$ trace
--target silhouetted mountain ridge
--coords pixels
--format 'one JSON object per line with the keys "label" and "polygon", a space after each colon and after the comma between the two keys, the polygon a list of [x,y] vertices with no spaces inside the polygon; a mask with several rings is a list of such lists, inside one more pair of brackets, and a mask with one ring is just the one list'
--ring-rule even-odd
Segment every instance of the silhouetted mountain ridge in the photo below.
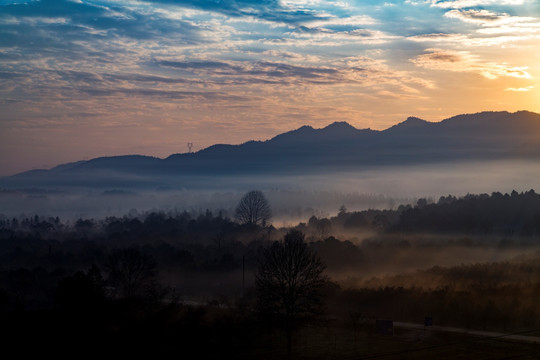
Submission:
{"label": "silhouetted mountain ridge", "polygon": [[31,171],[0,179],[0,186],[59,184],[78,185],[105,183],[114,177],[120,185],[138,182],[158,184],[167,176],[271,175],[327,173],[332,170],[361,171],[367,167],[510,159],[540,159],[540,114],[525,111],[515,112],[486,112],[456,116],[439,122],[429,122],[416,117],[410,117],[403,122],[384,130],[358,129],[345,122],[335,122],[321,129],[305,126],[276,136],[266,141],[249,141],[239,145],[217,144],[194,153],[174,154],[164,159],[149,156],[135,155],[104,157],[62,165],[47,171]]}
{"label": "silhouetted mountain ridge", "polygon": [[54,171],[67,171],[80,170],[95,169],[100,170],[107,169],[119,171],[132,169],[133,167],[142,168],[152,165],[162,160],[156,157],[140,155],[124,155],[122,156],[100,157],[85,161],[78,161],[78,162],[60,165],[52,169]]}
{"label": "silhouetted mountain ridge", "polygon": [[434,124],[427,121],[416,117],[408,117],[404,122],[397,124],[386,130],[387,131],[398,131],[404,129],[415,128],[419,128],[424,126],[428,126],[428,124]]}

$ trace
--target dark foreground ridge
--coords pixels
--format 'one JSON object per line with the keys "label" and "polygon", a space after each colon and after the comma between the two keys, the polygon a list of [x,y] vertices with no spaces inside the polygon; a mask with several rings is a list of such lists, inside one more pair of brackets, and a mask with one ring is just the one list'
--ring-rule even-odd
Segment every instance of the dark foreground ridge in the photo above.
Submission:
{"label": "dark foreground ridge", "polygon": [[[138,358],[147,354],[154,357],[175,354],[191,359],[457,359],[539,359],[540,316],[537,300],[540,296],[540,258],[538,234],[540,230],[540,195],[532,191],[520,192],[441,197],[436,203],[421,198],[415,206],[401,206],[396,210],[370,210],[352,213],[343,208],[335,218],[312,218],[291,228],[277,228],[246,221],[236,222],[220,213],[152,212],[100,219],[81,218],[74,222],[44,216],[0,218],[0,316],[4,327],[3,350],[29,356],[50,352],[57,355],[91,354],[95,356],[111,354]],[[281,304],[301,304],[285,312]],[[276,283],[282,275],[295,281]],[[292,292],[290,284],[303,284]],[[453,263],[439,263],[455,256]]]}

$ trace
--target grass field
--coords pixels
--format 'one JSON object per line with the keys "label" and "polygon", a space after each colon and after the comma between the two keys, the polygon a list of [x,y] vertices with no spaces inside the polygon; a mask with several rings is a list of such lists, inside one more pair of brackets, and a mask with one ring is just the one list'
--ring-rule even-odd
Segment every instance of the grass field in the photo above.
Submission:
{"label": "grass field", "polygon": [[[356,331],[341,324],[328,323],[326,327],[322,324],[305,327],[296,334],[291,358],[296,359],[433,359],[540,359],[540,343],[536,343],[511,340],[504,337],[476,336],[467,334],[415,329],[394,328],[394,335],[378,335],[368,329],[366,325]],[[273,334],[266,339],[267,343],[250,355],[254,358],[261,359],[271,359],[286,358],[285,346],[279,334]],[[540,329],[526,334],[540,337]]]}

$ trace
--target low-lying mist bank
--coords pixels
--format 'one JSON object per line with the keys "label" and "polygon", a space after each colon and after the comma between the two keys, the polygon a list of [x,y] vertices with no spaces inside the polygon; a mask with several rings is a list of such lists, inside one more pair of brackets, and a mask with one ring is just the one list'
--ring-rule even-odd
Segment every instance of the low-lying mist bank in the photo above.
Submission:
{"label": "low-lying mist bank", "polygon": [[[388,272],[412,269],[419,264],[424,268],[436,265],[449,266],[460,263],[454,261],[494,261],[502,259],[500,255],[509,249],[534,247],[540,245],[540,195],[531,190],[526,192],[501,193],[470,195],[459,198],[452,196],[442,196],[436,201],[429,199],[418,199],[415,205],[401,205],[394,209],[349,211],[343,204],[336,215],[328,217],[311,215],[313,208],[299,208],[287,210],[297,217],[310,216],[306,221],[279,227],[272,225],[265,227],[243,224],[233,218],[234,208],[226,208],[215,212],[199,209],[142,212],[134,209],[121,216],[107,216],[103,218],[83,217],[65,220],[58,216],[31,215],[27,216],[0,216],[1,238],[9,243],[15,238],[31,239],[59,243],[88,240],[97,241],[108,247],[160,243],[177,246],[206,246],[213,244],[239,244],[243,246],[248,243],[279,240],[288,229],[293,228],[305,234],[307,239],[333,267],[339,267],[341,271],[350,266],[357,269],[360,264],[386,264]],[[292,201],[295,194],[277,191],[271,193],[275,199],[281,198],[283,202]],[[389,199],[373,196],[357,196],[358,201],[384,202]],[[232,194],[220,194],[205,200],[225,203]],[[308,196],[308,192],[296,196]],[[328,197],[333,195],[319,193]],[[337,201],[346,200],[338,197]]]}
{"label": "low-lying mist bank", "polygon": [[[322,171],[292,175],[258,174],[240,176],[224,175],[189,176],[185,175],[170,176],[164,175],[135,177],[117,172],[90,172],[78,176],[89,181],[86,185],[67,179],[61,185],[37,179],[31,181],[16,177],[0,178],[0,214],[10,217],[22,215],[42,215],[59,216],[65,219],[84,217],[102,218],[108,216],[121,216],[135,209],[140,212],[152,210],[165,211],[204,211],[208,209],[216,213],[221,210],[230,213],[244,192],[255,189],[262,190],[268,198],[274,213],[274,223],[278,225],[292,225],[313,215],[326,217],[336,213],[342,204],[349,210],[382,209],[395,209],[398,205],[414,204],[418,198],[436,199],[451,194],[458,197],[471,193],[483,193],[521,191],[537,188],[540,169],[535,162],[524,160],[507,161],[455,162],[421,165],[364,167],[356,171]],[[99,177],[99,181],[92,182],[93,177]]]}
{"label": "low-lying mist bank", "polygon": [[[448,243],[437,241],[431,245],[405,247],[395,244],[391,245],[382,243],[375,245],[368,243],[349,248],[350,253],[359,252],[357,262],[350,261],[352,255],[344,250],[340,255],[333,253],[329,246],[325,244],[316,244],[322,259],[328,264],[327,273],[334,280],[345,286],[360,287],[381,285],[386,286],[384,281],[378,280],[393,277],[398,280],[401,275],[435,267],[450,267],[481,263],[506,262],[533,253],[540,250],[540,245],[523,245],[517,244],[501,246],[500,243],[477,245],[460,245],[452,241]],[[442,284],[425,281],[399,283],[390,281],[388,286],[415,286],[433,288]]]}
{"label": "low-lying mist bank", "polygon": [[[336,215],[328,218],[312,216],[309,220],[290,227],[263,226],[242,224],[220,213],[160,212],[139,212],[101,219],[83,218],[68,222],[56,217],[5,218],[0,220],[0,312],[4,314],[26,314],[33,324],[32,314],[88,314],[90,310],[100,314],[116,313],[118,308],[134,302],[136,314],[149,312],[139,309],[176,309],[178,314],[210,308],[232,313],[249,310],[243,314],[256,314],[255,277],[263,249],[282,239],[292,228],[303,233],[309,249],[315,252],[326,266],[327,282],[323,291],[325,310],[316,329],[327,329],[330,319],[338,319],[331,323],[342,331],[352,326],[369,334],[374,319],[389,319],[419,323],[426,316],[432,316],[437,325],[482,329],[513,331],[530,328],[540,320],[536,300],[540,294],[540,244],[535,232],[536,217],[540,212],[540,196],[533,192],[513,194],[471,195],[461,198],[443,197],[436,202],[420,199],[415,206],[400,206],[394,210],[347,211],[343,206]],[[125,318],[115,320],[127,329],[137,315],[124,312]],[[442,219],[456,227],[456,231],[431,226]],[[488,219],[496,219],[503,227],[485,225]],[[208,326],[198,318],[190,327]],[[137,277],[122,276],[136,270]],[[187,320],[183,316],[180,325],[184,326]]]}
{"label": "low-lying mist bank", "polygon": [[[205,294],[239,296],[240,272],[244,268],[248,285],[252,283],[253,273],[257,265],[258,251],[274,241],[280,241],[291,227],[305,234],[309,246],[316,251],[327,266],[327,274],[335,281],[353,286],[364,286],[368,280],[428,269],[435,266],[448,267],[466,264],[507,261],[517,256],[536,251],[540,246],[536,231],[540,212],[540,195],[530,192],[519,194],[470,196],[463,198],[442,197],[438,203],[427,204],[423,198],[414,206],[401,206],[395,210],[370,210],[349,212],[343,207],[336,216],[325,218],[313,216],[306,222],[302,222],[290,227],[263,227],[238,223],[222,213],[215,214],[208,210],[202,213],[184,212],[135,212],[119,217],[108,217],[104,219],[80,218],[75,221],[63,221],[58,217],[0,218],[0,259],[4,269],[41,268],[53,271],[58,268],[71,271],[83,270],[95,265],[106,268],[109,255],[116,249],[136,248],[155,259],[164,284],[195,296]],[[431,226],[441,218],[448,222],[457,209],[461,217],[455,220],[455,232],[441,227],[437,233]],[[488,208],[503,226],[485,226],[489,215],[482,211]],[[520,222],[510,208],[524,202],[529,206],[518,206]],[[477,211],[463,212],[463,206]]]}
{"label": "low-lying mist bank", "polygon": [[[194,190],[164,190],[152,192],[120,189],[104,190],[89,189],[85,190],[66,189],[62,190],[23,189],[19,190],[0,190],[0,218],[22,218],[37,215],[47,217],[59,217],[64,220],[73,222],[80,218],[102,219],[113,216],[121,217],[125,215],[135,216],[149,212],[181,213],[186,211],[195,214],[202,214],[208,210],[216,214],[220,213],[226,217],[233,217],[235,208],[245,192],[233,190],[227,191],[214,190],[210,191]],[[416,199],[391,197],[379,194],[314,190],[290,190],[275,188],[265,191],[265,195],[269,200],[272,212],[272,223],[276,226],[291,226],[308,219],[312,216],[325,217],[336,214],[341,206],[356,210],[394,208],[398,205],[415,203]]]}
{"label": "low-lying mist bank", "polygon": [[[540,195],[533,191],[422,198],[401,205],[390,197],[326,192],[298,192],[275,189],[266,192],[274,214],[273,223],[262,225],[244,223],[233,218],[234,208],[243,192],[157,192],[153,194],[129,193],[120,190],[82,193],[26,191],[6,191],[1,195],[10,198],[2,205],[11,212],[19,201],[43,201],[60,209],[71,201],[77,206],[83,196],[89,205],[78,212],[66,211],[62,216],[35,208],[33,212],[0,217],[0,313],[10,331],[9,344],[27,340],[48,345],[64,340],[85,349],[90,338],[108,351],[112,348],[123,351],[134,344],[143,344],[152,350],[156,348],[195,353],[203,346],[213,349],[202,353],[213,359],[227,353],[257,359],[269,349],[284,349],[282,329],[259,315],[256,276],[263,252],[293,230],[304,233],[307,248],[315,253],[326,266],[321,292],[321,310],[298,325],[298,349],[309,349],[316,358],[357,358],[370,353],[384,354],[391,347],[397,351],[414,351],[415,345],[446,346],[449,335],[398,329],[386,340],[376,333],[375,320],[382,319],[421,324],[427,315],[435,325],[499,332],[523,332],[537,336],[540,319],[537,303],[540,293]],[[130,211],[124,212],[122,205],[106,214],[95,211],[116,198],[137,199]],[[452,345],[469,354],[471,341],[466,338]],[[501,349],[498,343],[495,347],[476,349],[477,353],[497,355]],[[332,204],[328,214],[305,204]],[[512,344],[505,349],[529,351],[529,344]],[[149,205],[169,200],[172,205],[163,209]],[[276,351],[269,358],[285,358],[285,351]],[[333,351],[321,352],[321,343],[328,349],[337,348],[342,356]],[[189,201],[202,205],[179,209]]]}

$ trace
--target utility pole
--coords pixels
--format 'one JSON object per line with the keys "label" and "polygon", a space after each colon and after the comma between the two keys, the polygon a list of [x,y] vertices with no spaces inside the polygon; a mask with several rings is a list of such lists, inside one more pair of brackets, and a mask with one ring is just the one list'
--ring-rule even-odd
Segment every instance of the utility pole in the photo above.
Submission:
{"label": "utility pole", "polygon": [[245,255],[243,255],[242,260],[242,297],[245,296]]}

